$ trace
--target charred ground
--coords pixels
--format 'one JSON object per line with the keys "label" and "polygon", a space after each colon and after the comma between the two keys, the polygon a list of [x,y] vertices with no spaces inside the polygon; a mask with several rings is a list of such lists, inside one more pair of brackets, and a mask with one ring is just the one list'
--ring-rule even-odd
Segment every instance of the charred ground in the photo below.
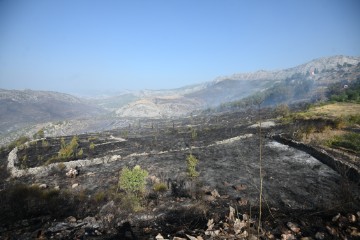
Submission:
{"label": "charred ground", "polygon": [[[235,236],[228,215],[230,205],[236,209],[242,221],[247,216],[255,221],[247,221],[249,237],[256,225],[259,209],[259,140],[263,145],[264,179],[263,238],[280,238],[282,234],[291,234],[297,237],[314,237],[323,234],[326,239],[335,239],[343,236],[354,237],[359,229],[359,199],[360,191],[358,183],[351,182],[340,174],[314,158],[309,154],[274,141],[271,136],[284,133],[290,138],[299,129],[308,125],[308,121],[285,123],[277,119],[279,112],[272,109],[262,109],[260,115],[263,120],[261,138],[256,124],[260,116],[257,110],[251,109],[235,112],[193,116],[188,118],[169,120],[139,120],[125,128],[106,132],[78,135],[76,139],[77,144],[69,158],[60,158],[59,150],[72,142],[74,136],[38,139],[18,146],[13,168],[9,169],[8,156],[13,149],[5,149],[1,152],[2,182],[1,200],[2,206],[0,234],[5,237],[16,236],[24,239],[37,236],[71,239],[75,237],[112,238],[124,236],[131,238],[131,228],[134,236],[145,240],[160,234],[185,238],[186,234],[206,237],[207,221],[214,218],[216,229],[229,236]],[[138,165],[149,172],[147,190],[138,207],[134,206],[134,201],[118,188],[119,171],[125,167],[131,168]],[[199,161],[197,169],[200,174],[196,180],[189,179],[186,172],[186,157],[193,154]],[[68,178],[65,174],[70,168],[79,166],[80,174],[75,178]],[[164,182],[166,191],[154,191],[154,181]],[[293,232],[288,225],[291,221],[301,227],[301,232]],[[332,219],[339,211],[341,215],[337,220]],[[347,217],[347,213],[355,216],[355,221]],[[43,184],[47,185],[45,189],[38,188]],[[323,124],[335,124],[329,121]],[[15,173],[16,177],[8,177]]]}

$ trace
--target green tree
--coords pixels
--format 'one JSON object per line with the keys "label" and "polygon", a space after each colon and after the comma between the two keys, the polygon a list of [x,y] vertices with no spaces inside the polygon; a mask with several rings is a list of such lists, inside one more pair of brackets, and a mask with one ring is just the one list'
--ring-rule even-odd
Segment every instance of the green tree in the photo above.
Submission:
{"label": "green tree", "polygon": [[119,178],[118,187],[124,190],[125,192],[137,195],[137,196],[143,193],[144,193],[145,189],[146,182],[146,178],[148,175],[148,171],[141,169],[140,165],[136,165],[132,170],[126,167],[125,167],[121,170]]}
{"label": "green tree", "polygon": [[186,158],[187,164],[187,172],[189,177],[193,179],[199,176],[199,172],[196,171],[196,167],[198,163],[198,159],[194,156],[191,154]]}
{"label": "green tree", "polygon": [[65,160],[74,159],[81,153],[81,156],[83,152],[81,148],[79,151],[79,153],[77,150],[79,146],[78,141],[78,137],[76,136],[74,136],[68,145],[66,143],[64,138],[61,139],[61,148],[58,153],[58,158]]}

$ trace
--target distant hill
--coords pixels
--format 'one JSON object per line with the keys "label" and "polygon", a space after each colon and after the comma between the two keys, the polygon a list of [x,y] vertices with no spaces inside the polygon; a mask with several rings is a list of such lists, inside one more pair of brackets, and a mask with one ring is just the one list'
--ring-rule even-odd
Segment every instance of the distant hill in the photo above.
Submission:
{"label": "distant hill", "polygon": [[91,105],[84,101],[71,95],[62,93],[45,91],[22,90],[8,90],[0,89],[0,133],[2,134],[30,124],[39,123],[47,121],[52,121],[79,118],[84,118],[105,113],[105,110],[93,105]]}

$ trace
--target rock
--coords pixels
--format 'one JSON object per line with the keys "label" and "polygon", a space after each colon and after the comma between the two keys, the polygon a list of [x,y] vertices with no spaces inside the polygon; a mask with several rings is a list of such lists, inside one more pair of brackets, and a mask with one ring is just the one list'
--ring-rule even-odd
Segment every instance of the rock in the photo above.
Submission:
{"label": "rock", "polygon": [[321,232],[317,232],[315,235],[315,238],[320,240],[325,239],[325,233]]}
{"label": "rock", "polygon": [[77,188],[79,185],[79,183],[74,183],[72,186],[72,188]]}
{"label": "rock", "polygon": [[67,219],[66,217],[66,222],[71,223],[76,223],[77,219],[75,217],[71,216],[70,215]]}
{"label": "rock", "polygon": [[238,191],[242,191],[248,188],[247,187],[247,186],[243,184],[238,184],[240,185],[234,185],[233,188]]}
{"label": "rock", "polygon": [[197,240],[197,238],[189,235],[187,233],[186,235],[189,239],[190,240]]}
{"label": "rock", "polygon": [[215,198],[220,197],[220,196],[217,190],[215,188],[212,192],[211,190],[211,195]]}
{"label": "rock", "polygon": [[60,185],[59,187],[58,185],[54,187],[54,190],[60,190]]}
{"label": "rock", "polygon": [[163,236],[159,233],[158,234],[155,238],[157,240],[164,240]]}
{"label": "rock", "polygon": [[300,229],[298,225],[294,223],[290,222],[288,222],[287,225],[290,230],[295,233],[299,233],[300,231]]}
{"label": "rock", "polygon": [[47,184],[40,184],[39,187],[40,189],[44,189],[48,188]]}
{"label": "rock", "polygon": [[249,235],[247,231],[246,230],[244,231],[240,234],[237,235],[237,238],[244,239],[246,239]]}
{"label": "rock", "polygon": [[281,239],[284,240],[296,240],[296,238],[293,234],[289,233],[284,233],[281,235]]}
{"label": "rock", "polygon": [[353,223],[356,222],[356,216],[353,214],[349,214],[348,217],[349,222]]}
{"label": "rock", "polygon": [[[241,221],[237,218],[234,223],[233,228],[234,228],[235,234],[240,234],[242,230],[246,225],[246,222],[245,221]],[[248,236],[243,236],[246,237]]]}
{"label": "rock", "polygon": [[207,227],[207,230],[212,230],[214,226],[214,219],[209,219],[207,225],[208,229]]}
{"label": "rock", "polygon": [[175,237],[174,236],[173,240],[187,240],[185,238]]}
{"label": "rock", "polygon": [[337,229],[334,228],[329,226],[326,226],[326,227],[328,231],[331,235],[336,236],[338,235],[338,233]]}
{"label": "rock", "polygon": [[212,202],[216,200],[214,196],[210,195],[204,195],[203,198],[203,200],[208,202]]}
{"label": "rock", "polygon": [[235,209],[233,207],[229,206],[229,216],[228,217],[230,221],[234,221],[235,219],[234,214],[235,216]]}
{"label": "rock", "polygon": [[151,176],[149,176],[149,178],[153,184],[158,183],[160,183],[161,182],[159,178],[153,175]]}
{"label": "rock", "polygon": [[341,214],[339,213],[331,219],[333,220],[331,221],[335,222],[340,218]]}
{"label": "rock", "polygon": [[76,169],[71,168],[70,169],[66,174],[67,177],[74,178],[79,175],[79,173],[78,169],[74,168]]}
{"label": "rock", "polygon": [[267,233],[266,231],[266,237],[269,239],[275,239],[275,237],[272,233],[268,231]]}
{"label": "rock", "polygon": [[71,226],[67,223],[61,222],[60,223],[56,223],[56,225],[52,227],[49,228],[48,231],[53,232],[53,233],[63,231],[69,228]]}
{"label": "rock", "polygon": [[240,206],[246,206],[248,204],[248,200],[246,199],[241,198],[237,201]]}
{"label": "rock", "polygon": [[85,218],[84,217],[83,222],[91,225],[95,223],[97,223],[97,221],[95,217],[91,217],[89,216]]}
{"label": "rock", "polygon": [[248,238],[248,240],[258,240],[257,236],[253,235],[250,235]]}
{"label": "rock", "polygon": [[350,235],[356,237],[360,237],[360,233],[358,229],[355,227],[349,227],[347,230],[347,232],[350,232]]}

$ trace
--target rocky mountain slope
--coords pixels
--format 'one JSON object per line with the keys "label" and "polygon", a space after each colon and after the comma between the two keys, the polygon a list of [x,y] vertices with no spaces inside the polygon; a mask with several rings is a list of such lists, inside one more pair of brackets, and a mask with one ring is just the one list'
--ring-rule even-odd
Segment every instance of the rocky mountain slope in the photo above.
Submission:
{"label": "rocky mountain slope", "polygon": [[[328,85],[338,81],[353,80],[360,76],[360,57],[337,56],[314,59],[309,62],[292,68],[275,71],[267,71],[261,70],[256,72],[235,74],[228,76],[219,77],[212,81],[201,84],[171,90],[159,91],[142,91],[135,102],[131,102],[124,106],[120,106],[116,111],[117,116],[148,117],[170,117],[188,113],[196,109],[214,107],[227,102],[236,101],[248,97],[257,92],[262,92],[271,88],[282,82],[289,84],[296,82],[298,85],[293,84],[295,89],[304,88],[301,83],[310,84],[311,88],[306,90],[306,96],[303,94],[292,94],[297,96],[291,96],[285,102],[291,102],[303,98],[311,98],[318,94],[319,89],[324,90]],[[160,95],[161,100],[157,99]],[[278,104],[278,101],[273,102]]]}

